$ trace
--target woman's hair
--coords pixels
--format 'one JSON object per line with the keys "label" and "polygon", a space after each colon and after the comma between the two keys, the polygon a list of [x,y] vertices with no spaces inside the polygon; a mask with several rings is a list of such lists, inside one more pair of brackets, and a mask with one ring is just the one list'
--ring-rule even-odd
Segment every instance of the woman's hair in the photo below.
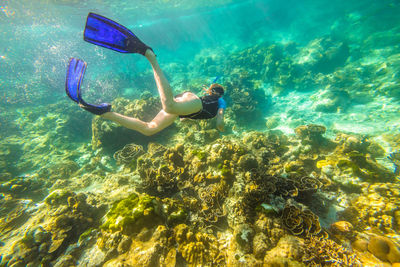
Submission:
{"label": "woman's hair", "polygon": [[217,83],[215,83],[211,85],[209,90],[214,94],[218,94],[220,97],[224,95],[224,90],[223,86]]}

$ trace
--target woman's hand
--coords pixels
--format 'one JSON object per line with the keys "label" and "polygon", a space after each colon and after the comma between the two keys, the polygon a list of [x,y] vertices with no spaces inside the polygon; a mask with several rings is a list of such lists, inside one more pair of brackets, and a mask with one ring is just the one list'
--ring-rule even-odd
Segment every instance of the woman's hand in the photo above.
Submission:
{"label": "woman's hand", "polygon": [[203,85],[202,88],[205,94],[210,94],[210,90],[209,87],[208,87],[205,85]]}
{"label": "woman's hand", "polygon": [[224,123],[220,124],[217,124],[216,128],[221,132],[224,132]]}
{"label": "woman's hand", "polygon": [[221,132],[225,131],[224,130],[224,126],[225,124],[224,121],[224,109],[220,108],[219,108],[217,113],[216,120],[216,128]]}

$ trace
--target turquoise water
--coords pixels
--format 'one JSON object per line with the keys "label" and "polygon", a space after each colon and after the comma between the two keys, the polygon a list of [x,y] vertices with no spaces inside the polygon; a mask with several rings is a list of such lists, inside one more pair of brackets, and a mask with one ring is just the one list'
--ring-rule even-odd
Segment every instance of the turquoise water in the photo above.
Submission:
{"label": "turquoise water", "polygon": [[[210,1],[167,0],[129,1],[55,1],[0,1],[0,266],[142,266],[276,266],[281,263],[290,266],[377,266],[400,263],[399,234],[400,228],[400,187],[398,183],[400,166],[400,2],[395,0],[373,1],[255,1],[224,0]],[[215,120],[179,122],[153,136],[147,137],[82,110],[65,95],[66,68],[70,57],[80,58],[88,63],[82,90],[83,98],[90,103],[112,102],[114,111],[147,121],[151,120],[161,107],[151,67],[145,58],[137,54],[122,54],[83,42],[83,30],[88,12],[95,12],[119,22],[130,29],[155,51],[157,58],[175,93],[191,91],[201,96],[203,84],[208,86],[218,75],[226,91],[225,132],[215,130]]]}

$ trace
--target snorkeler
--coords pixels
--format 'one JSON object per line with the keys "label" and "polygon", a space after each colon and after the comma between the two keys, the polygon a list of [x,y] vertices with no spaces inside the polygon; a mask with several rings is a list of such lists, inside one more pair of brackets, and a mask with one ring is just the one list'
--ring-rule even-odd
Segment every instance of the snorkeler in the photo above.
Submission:
{"label": "snorkeler", "polygon": [[171,86],[164,75],[159,65],[153,50],[145,44],[128,29],[121,25],[109,19],[94,13],[89,13],[86,23],[84,34],[84,40],[91,43],[123,53],[136,53],[144,55],[152,66],[162,106],[162,110],[150,122],[146,122],[111,111],[111,105],[106,103],[98,105],[93,105],[85,102],[81,96],[80,88],[87,65],[84,61],[77,59],[71,57],[67,71],[66,88],[67,95],[81,107],[86,110],[103,118],[108,119],[125,127],[139,132],[148,136],[152,135],[164,129],[172,124],[176,118],[203,119],[208,119],[216,117],[217,128],[220,132],[224,130],[224,111],[226,108],[226,104],[223,98],[224,90],[222,85],[214,83],[206,90],[207,95],[200,97],[191,92],[184,92],[174,97]]}

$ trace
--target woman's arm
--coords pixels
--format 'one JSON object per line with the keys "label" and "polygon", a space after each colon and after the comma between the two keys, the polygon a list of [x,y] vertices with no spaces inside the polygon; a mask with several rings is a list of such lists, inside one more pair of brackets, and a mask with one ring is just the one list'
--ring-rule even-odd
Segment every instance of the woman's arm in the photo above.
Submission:
{"label": "woman's arm", "polygon": [[223,132],[224,130],[224,110],[223,108],[219,108],[218,111],[216,118],[217,122],[216,123],[216,127],[219,131]]}

